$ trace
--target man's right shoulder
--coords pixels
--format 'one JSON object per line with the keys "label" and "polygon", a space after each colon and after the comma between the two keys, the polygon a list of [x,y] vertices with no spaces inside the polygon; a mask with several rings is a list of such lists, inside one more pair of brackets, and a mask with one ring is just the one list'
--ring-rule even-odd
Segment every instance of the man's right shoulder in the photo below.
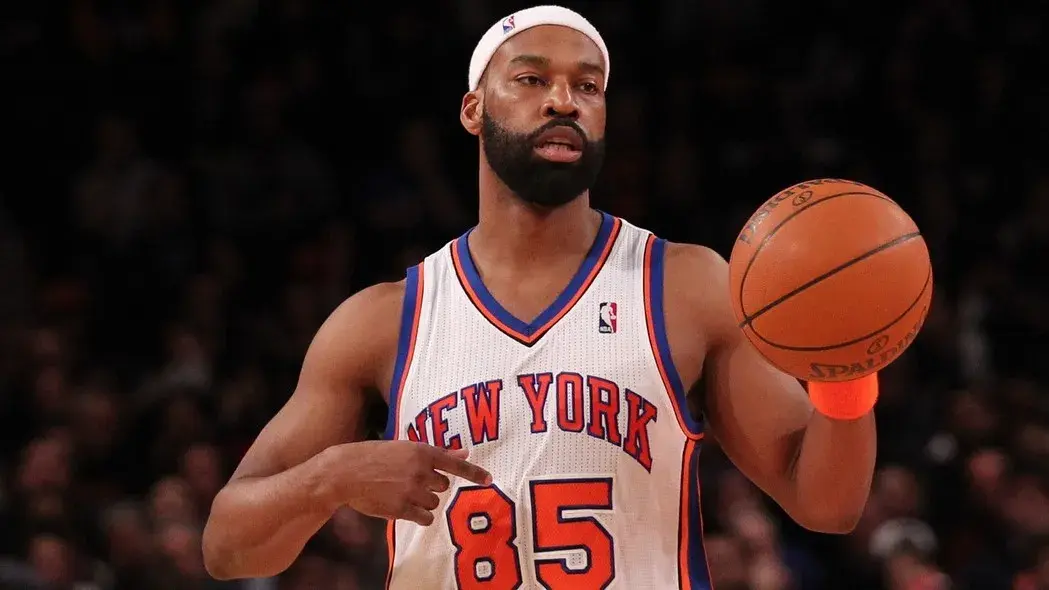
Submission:
{"label": "man's right shoulder", "polygon": [[377,336],[384,332],[396,335],[406,289],[406,280],[396,282],[385,282],[372,285],[357,292],[342,302],[332,313],[327,322],[343,328],[351,326],[357,329],[372,328]]}
{"label": "man's right shoulder", "polygon": [[349,306],[358,309],[366,309],[374,312],[399,314],[405,293],[406,285],[406,279],[395,282],[385,282],[374,284],[359,291],[348,298],[341,304],[340,308]]}
{"label": "man's right shoulder", "polygon": [[380,386],[392,370],[392,364],[396,354],[401,311],[405,293],[405,281],[375,284],[359,291],[342,302],[329,316],[316,333],[304,363],[304,370],[319,372],[339,381],[353,383],[360,386]]}

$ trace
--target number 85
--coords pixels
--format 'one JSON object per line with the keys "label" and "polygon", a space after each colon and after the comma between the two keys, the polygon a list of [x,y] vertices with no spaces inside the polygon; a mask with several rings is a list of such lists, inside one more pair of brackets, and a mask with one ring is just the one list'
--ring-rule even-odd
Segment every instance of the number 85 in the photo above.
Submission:
{"label": "number 85", "polygon": [[[533,480],[529,482],[532,522],[533,552],[537,554],[558,551],[584,551],[587,565],[579,569],[569,569],[566,558],[533,559],[537,581],[547,590],[600,590],[606,588],[615,577],[613,537],[593,516],[564,516],[569,511],[608,511],[613,509],[612,478],[581,478],[577,479]],[[455,573],[458,587],[463,590],[516,590],[523,583],[520,553],[515,543],[518,535],[516,506],[514,502],[495,485],[461,487],[449,504],[446,516],[452,544],[455,548]]]}

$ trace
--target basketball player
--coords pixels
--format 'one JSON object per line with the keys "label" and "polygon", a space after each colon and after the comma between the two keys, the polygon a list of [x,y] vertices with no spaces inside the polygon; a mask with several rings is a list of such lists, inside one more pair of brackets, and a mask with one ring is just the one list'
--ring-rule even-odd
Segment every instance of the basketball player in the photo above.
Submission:
{"label": "basketball player", "polygon": [[[730,311],[726,262],[708,248],[666,242],[622,220],[590,208],[589,194],[602,162],[610,59],[605,44],[590,22],[565,8],[543,6],[521,11],[497,23],[484,35],[473,55],[460,115],[463,128],[480,139],[479,225],[408,270],[405,281],[368,287],[343,303],[321,327],[306,355],[298,388],[258,438],[213,506],[203,541],[207,567],[214,576],[225,579],[276,575],[292,563],[312,535],[342,506],[389,520],[390,588],[548,589],[559,590],[709,588],[702,539],[696,464],[700,442],[713,435],[739,468],[809,530],[839,533],[852,529],[867,500],[875,454],[872,386],[814,384],[809,396],[796,380],[770,367],[745,340]],[[389,406],[388,440],[363,442],[362,409],[371,390],[381,391]]]}

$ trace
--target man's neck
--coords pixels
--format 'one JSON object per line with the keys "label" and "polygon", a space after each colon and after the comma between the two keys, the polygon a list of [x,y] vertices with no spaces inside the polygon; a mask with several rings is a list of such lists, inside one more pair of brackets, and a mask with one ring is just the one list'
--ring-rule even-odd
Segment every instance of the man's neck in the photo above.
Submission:
{"label": "man's neck", "polygon": [[561,260],[565,256],[587,251],[595,239],[600,226],[600,214],[590,208],[588,194],[584,193],[568,204],[551,209],[535,207],[510,194],[501,194],[497,191],[483,196],[480,200],[479,224],[470,237],[471,252],[486,262],[516,269],[526,269]]}

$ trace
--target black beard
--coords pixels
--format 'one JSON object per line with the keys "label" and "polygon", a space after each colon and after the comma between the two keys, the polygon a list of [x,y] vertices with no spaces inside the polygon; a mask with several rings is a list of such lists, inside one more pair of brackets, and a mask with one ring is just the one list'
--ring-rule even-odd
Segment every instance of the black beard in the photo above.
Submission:
{"label": "black beard", "polygon": [[[530,134],[515,133],[501,126],[484,111],[482,115],[482,127],[481,136],[488,163],[496,174],[512,192],[525,202],[547,208],[553,208],[565,205],[592,187],[596,181],[603,163],[605,148],[604,139],[590,141],[572,118],[562,118],[551,120]],[[569,127],[576,131],[583,140],[580,159],[574,162],[552,162],[539,157],[534,151],[535,143],[541,134],[555,127]]]}

